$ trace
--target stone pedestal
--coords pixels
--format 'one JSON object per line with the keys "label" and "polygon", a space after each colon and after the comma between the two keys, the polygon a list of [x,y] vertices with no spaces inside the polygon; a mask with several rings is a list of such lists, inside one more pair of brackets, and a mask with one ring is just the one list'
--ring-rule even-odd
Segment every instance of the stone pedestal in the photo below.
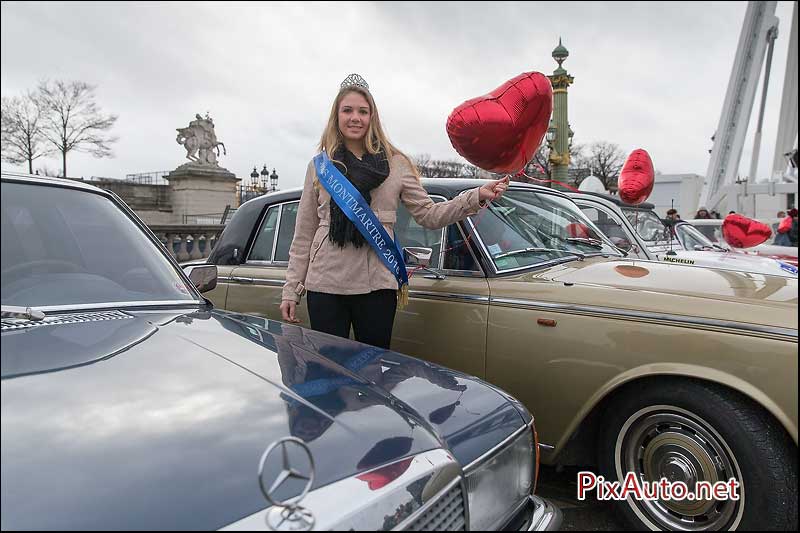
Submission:
{"label": "stone pedestal", "polygon": [[240,180],[234,174],[219,166],[187,163],[170,172],[166,179],[170,183],[173,223],[178,224],[184,223],[184,215],[191,215],[223,213],[227,205],[236,207],[236,197],[237,185]]}

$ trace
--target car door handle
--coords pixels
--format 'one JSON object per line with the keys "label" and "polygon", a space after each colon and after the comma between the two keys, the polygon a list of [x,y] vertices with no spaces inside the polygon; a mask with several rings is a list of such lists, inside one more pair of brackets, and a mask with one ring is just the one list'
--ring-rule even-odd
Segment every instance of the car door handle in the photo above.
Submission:
{"label": "car door handle", "polygon": [[236,277],[230,277],[231,281],[237,283],[245,283],[250,284],[254,283],[254,279],[252,278]]}

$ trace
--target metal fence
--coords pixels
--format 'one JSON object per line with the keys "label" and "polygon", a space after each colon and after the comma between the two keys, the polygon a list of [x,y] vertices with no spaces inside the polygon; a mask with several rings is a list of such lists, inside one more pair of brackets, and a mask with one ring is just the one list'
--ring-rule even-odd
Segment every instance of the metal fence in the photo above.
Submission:
{"label": "metal fence", "polygon": [[171,171],[154,171],[150,172],[131,174],[127,174],[124,181],[131,183],[153,185],[168,185],[169,183],[166,177]]}

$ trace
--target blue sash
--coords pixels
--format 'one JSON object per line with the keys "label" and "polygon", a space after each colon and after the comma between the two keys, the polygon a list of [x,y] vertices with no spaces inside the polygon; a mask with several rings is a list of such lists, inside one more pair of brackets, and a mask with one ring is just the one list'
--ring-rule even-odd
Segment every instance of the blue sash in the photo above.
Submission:
{"label": "blue sash", "polygon": [[401,291],[408,283],[408,277],[402,254],[397,245],[389,236],[383,226],[360,193],[336,167],[324,151],[314,157],[314,164],[320,182],[336,203],[348,218],[352,222],[375,251],[383,263],[397,279]]}

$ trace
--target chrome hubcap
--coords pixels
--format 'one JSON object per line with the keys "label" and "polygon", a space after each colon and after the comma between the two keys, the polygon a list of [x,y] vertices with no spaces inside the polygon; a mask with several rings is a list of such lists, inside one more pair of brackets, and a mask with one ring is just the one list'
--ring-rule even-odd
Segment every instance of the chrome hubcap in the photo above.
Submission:
{"label": "chrome hubcap", "polygon": [[[710,424],[693,414],[677,407],[661,405],[642,409],[629,418],[618,435],[615,452],[617,475],[621,481],[627,472],[634,472],[640,481],[657,482],[663,478],[672,483],[683,482],[689,492],[695,493],[698,481],[710,482],[727,481],[732,478],[742,483],[741,473],[730,448]],[[651,501],[639,501],[629,497],[628,503],[640,518],[653,529],[696,531],[716,530],[735,527],[740,519],[744,504],[744,487],[740,486],[739,501],[706,499],[678,499]]]}

